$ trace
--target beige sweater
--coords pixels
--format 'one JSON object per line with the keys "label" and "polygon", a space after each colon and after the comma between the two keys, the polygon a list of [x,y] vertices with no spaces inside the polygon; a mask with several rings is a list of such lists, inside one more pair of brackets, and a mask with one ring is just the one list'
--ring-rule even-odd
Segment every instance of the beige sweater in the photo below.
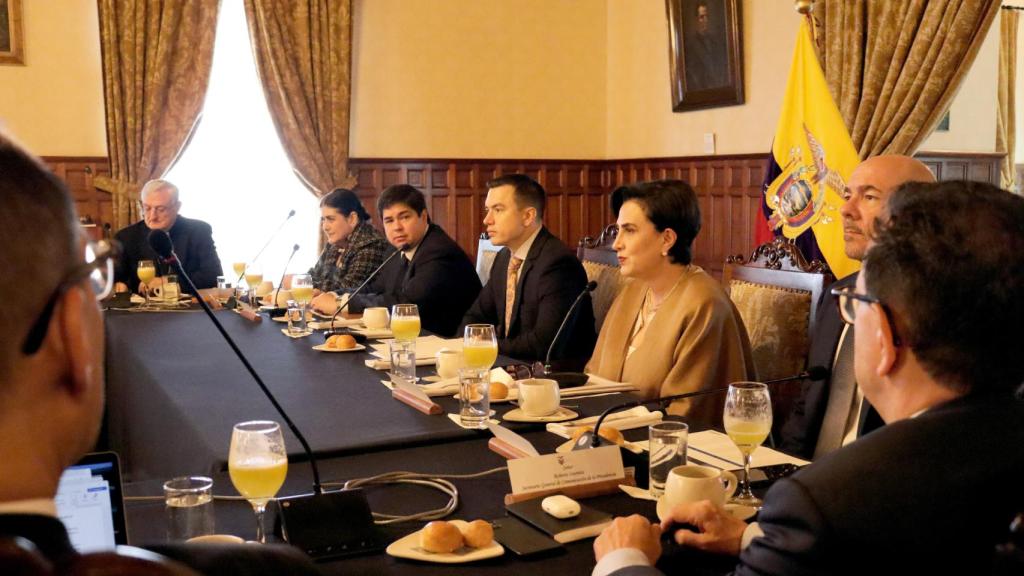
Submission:
{"label": "beige sweater", "polygon": [[[608,379],[630,383],[637,386],[644,397],[651,399],[709,388],[723,387],[733,382],[755,379],[756,375],[747,333],[737,310],[719,283],[697,266],[691,266],[676,288],[662,304],[647,329],[640,346],[627,358],[628,340],[647,291],[646,283],[635,280],[624,287],[611,306],[603,324],[595,349],[586,371]],[[670,413],[686,415],[693,431],[715,426],[721,428],[725,393],[674,402]]]}

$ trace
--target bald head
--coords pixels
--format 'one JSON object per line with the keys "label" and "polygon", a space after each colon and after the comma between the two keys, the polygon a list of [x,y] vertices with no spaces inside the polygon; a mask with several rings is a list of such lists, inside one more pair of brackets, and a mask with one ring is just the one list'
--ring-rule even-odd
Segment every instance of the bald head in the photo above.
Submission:
{"label": "bald head", "polygon": [[874,233],[874,224],[876,219],[885,217],[885,206],[890,195],[901,185],[907,182],[935,182],[935,177],[925,164],[911,157],[899,155],[883,155],[869,158],[855,168],[848,182],[843,195],[845,202],[840,210],[843,218],[845,250],[848,257],[858,261],[863,259],[869,246],[870,240]]}

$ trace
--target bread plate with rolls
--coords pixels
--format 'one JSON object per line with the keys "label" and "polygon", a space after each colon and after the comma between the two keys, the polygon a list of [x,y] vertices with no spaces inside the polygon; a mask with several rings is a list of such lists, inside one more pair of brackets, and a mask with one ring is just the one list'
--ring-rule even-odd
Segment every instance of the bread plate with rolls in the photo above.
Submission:
{"label": "bread plate with rolls", "polygon": [[483,520],[468,522],[460,520],[430,522],[422,529],[397,540],[387,547],[386,553],[394,557],[430,562],[451,564],[464,563],[498,557],[504,554],[504,547],[493,539],[493,527],[490,523]]}
{"label": "bread plate with rolls", "polygon": [[358,344],[353,336],[346,334],[337,334],[329,337],[324,344],[318,345],[311,347],[315,350],[323,352],[352,352],[361,351],[366,349],[365,345]]}

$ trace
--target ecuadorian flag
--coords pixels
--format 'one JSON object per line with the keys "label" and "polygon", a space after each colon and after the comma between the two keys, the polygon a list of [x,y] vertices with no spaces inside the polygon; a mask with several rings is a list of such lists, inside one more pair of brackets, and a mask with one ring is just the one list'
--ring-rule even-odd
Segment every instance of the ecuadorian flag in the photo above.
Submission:
{"label": "ecuadorian flag", "polygon": [[814,50],[809,25],[805,18],[801,25],[787,85],[786,93],[772,148],[773,166],[769,167],[764,188],[763,215],[768,222],[761,221],[756,236],[759,242],[779,234],[795,240],[809,260],[822,255],[837,279],[857,271],[859,263],[845,256],[842,220],[839,209],[843,202],[841,194],[852,171],[860,161],[837,107],[832,98]]}

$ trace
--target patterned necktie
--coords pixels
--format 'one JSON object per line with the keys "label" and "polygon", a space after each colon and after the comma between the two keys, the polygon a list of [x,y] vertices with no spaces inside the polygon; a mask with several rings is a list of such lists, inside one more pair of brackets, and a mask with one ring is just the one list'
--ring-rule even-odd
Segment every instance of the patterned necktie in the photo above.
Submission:
{"label": "patterned necktie", "polygon": [[814,453],[814,460],[841,447],[843,438],[849,419],[853,402],[856,397],[856,384],[854,370],[854,331],[845,324],[839,351],[836,358],[829,384],[830,388],[824,417]]}
{"label": "patterned necktie", "polygon": [[507,338],[510,328],[512,315],[512,311],[515,300],[518,275],[523,260],[513,256],[510,261],[507,271],[507,276],[505,302],[505,335]]}

